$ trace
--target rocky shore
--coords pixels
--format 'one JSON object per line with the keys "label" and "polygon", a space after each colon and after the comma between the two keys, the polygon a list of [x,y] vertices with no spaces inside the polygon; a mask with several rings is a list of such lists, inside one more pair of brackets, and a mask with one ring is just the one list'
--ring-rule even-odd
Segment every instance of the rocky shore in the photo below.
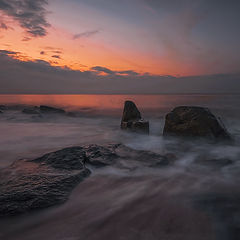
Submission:
{"label": "rocky shore", "polygon": [[[78,189],[79,195],[83,197],[82,202],[94,195],[93,205],[98,202],[100,191],[104,192],[102,183],[96,179],[101,179],[108,188],[106,192],[125,186],[129,187],[128,195],[120,194],[124,201],[134,193],[131,184],[141,179],[141,185],[138,190],[146,187],[144,182],[150,182],[151,188],[142,194],[138,200],[132,200],[131,207],[126,204],[114,213],[117,222],[119,217],[123,213],[121,209],[125,209],[127,217],[133,211],[133,223],[128,218],[119,222],[126,227],[125,221],[135,226],[142,208],[143,211],[142,219],[154,216],[159,221],[160,213],[155,210],[162,211],[162,199],[160,195],[164,192],[164,198],[181,208],[186,204],[194,211],[199,211],[209,217],[217,230],[218,239],[238,239],[239,219],[240,210],[238,205],[240,194],[236,189],[238,181],[235,176],[233,181],[221,181],[222,176],[227,173],[228,169],[237,169],[238,160],[224,155],[214,154],[215,149],[223,147],[231,149],[234,145],[233,138],[222,123],[221,119],[214,115],[209,109],[195,106],[180,106],[175,108],[166,115],[162,136],[159,140],[164,140],[164,151],[141,150],[136,147],[121,142],[106,144],[79,144],[48,153],[38,157],[17,160],[9,166],[0,169],[0,222],[9,221],[13,219],[41,213],[43,209],[49,210],[53,206],[58,206],[66,202],[74,189]],[[134,137],[136,143],[147,145],[151,137],[151,121],[144,120],[136,104],[130,101],[125,101],[120,127],[117,123],[114,129],[119,129],[119,135],[126,139]],[[33,116],[46,116],[46,120],[70,115],[63,109],[47,106],[32,107],[0,106],[1,116],[10,111],[16,111],[26,118]],[[175,221],[175,226],[179,225],[181,220],[170,220],[166,224],[166,233],[171,227],[171,222]],[[210,144],[213,150],[205,152],[201,145]],[[154,202],[155,206],[151,206],[151,213],[144,210],[149,202]],[[118,195],[112,195],[114,203],[118,207]],[[84,188],[89,192],[87,197],[81,192]],[[94,186],[96,194],[86,189]],[[114,227],[108,221],[111,233]],[[117,182],[117,186],[111,185],[111,181]],[[97,204],[97,210],[103,207]],[[173,211],[179,212],[178,207]],[[127,175],[118,175],[120,172]],[[196,144],[191,149],[195,140]],[[150,197],[154,192],[154,198]],[[92,203],[88,203],[91,209]],[[168,216],[168,212],[162,216]],[[103,175],[98,175],[102,171]],[[142,206],[139,210],[137,206]],[[55,145],[54,149],[58,149]]]}

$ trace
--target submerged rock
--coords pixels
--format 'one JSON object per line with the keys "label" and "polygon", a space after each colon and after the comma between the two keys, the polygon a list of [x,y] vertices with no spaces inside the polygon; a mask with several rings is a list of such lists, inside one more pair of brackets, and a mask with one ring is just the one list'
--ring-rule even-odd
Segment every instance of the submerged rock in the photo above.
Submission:
{"label": "submerged rock", "polygon": [[39,108],[35,106],[36,107],[32,107],[24,108],[22,111],[22,113],[29,114],[40,114],[40,109]]}
{"label": "submerged rock", "polygon": [[7,168],[0,170],[1,179],[0,180],[0,217],[19,214],[28,212],[29,210],[40,209],[62,203],[67,200],[68,196],[73,188],[81,181],[91,173],[84,165],[84,161],[86,156],[84,149],[80,147],[78,148],[70,148],[47,154],[39,158],[32,160],[21,160],[17,161]]}
{"label": "submerged rock", "polygon": [[4,105],[0,105],[0,111],[8,110],[8,107]]}
{"label": "submerged rock", "polygon": [[141,114],[137,108],[134,102],[130,101],[126,101],[124,107],[123,114],[121,122],[121,129],[125,129],[130,130],[135,132],[146,133],[148,134],[149,132],[149,122],[142,119]]}
{"label": "submerged rock", "polygon": [[64,114],[65,112],[65,110],[58,108],[48,106],[42,105],[39,107],[41,113],[51,113]]}
{"label": "submerged rock", "polygon": [[230,140],[231,138],[230,134],[227,131],[219,117],[218,120],[210,111],[208,108],[189,106],[181,106],[175,108],[169,113],[166,115],[165,124],[163,132],[163,136],[175,136],[198,137],[206,137],[211,139],[220,140]]}

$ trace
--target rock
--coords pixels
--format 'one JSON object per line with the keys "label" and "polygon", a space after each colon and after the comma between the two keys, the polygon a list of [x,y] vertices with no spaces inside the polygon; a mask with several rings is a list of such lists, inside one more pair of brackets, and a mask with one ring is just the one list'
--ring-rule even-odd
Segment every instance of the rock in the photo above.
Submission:
{"label": "rock", "polygon": [[36,107],[32,107],[24,108],[22,111],[22,113],[29,114],[40,114],[40,109],[39,108],[35,106]]}
{"label": "rock", "polygon": [[51,113],[64,114],[65,112],[65,110],[61,109],[48,106],[42,105],[39,107],[41,113]]}
{"label": "rock", "polygon": [[126,101],[124,107],[123,114],[121,122],[121,129],[123,129],[130,130],[134,132],[145,133],[149,134],[149,122],[142,119],[141,114],[134,103],[131,101]]}
{"label": "rock", "polygon": [[38,158],[30,160],[18,160],[8,167],[4,169],[0,169],[0,217],[8,216],[26,213],[33,210],[41,209],[56,205],[65,202],[73,189],[77,184],[90,175],[90,171],[85,165],[90,165],[94,168],[109,166],[114,166],[131,171],[132,170],[141,167],[151,167],[155,168],[164,167],[171,163],[173,157],[168,155],[164,156],[151,152],[131,149],[121,144],[109,144],[104,146],[94,145],[90,145],[75,147],[71,147],[46,154]]}
{"label": "rock", "polygon": [[2,114],[3,113],[0,109],[0,114]]}
{"label": "rock", "polygon": [[8,107],[4,105],[0,105],[0,110],[3,111],[8,110]]}
{"label": "rock", "polygon": [[41,209],[62,203],[67,200],[69,194],[76,185],[90,174],[89,170],[85,168],[84,163],[86,156],[84,149],[80,147],[75,148],[69,148],[47,154],[39,158],[32,160],[19,160],[7,168],[0,170],[1,179],[0,180],[0,217],[20,214],[28,212],[32,210]]}
{"label": "rock", "polygon": [[159,167],[164,167],[169,165],[175,161],[175,155],[171,154],[161,155],[153,152],[133,149],[121,144],[109,144],[105,146],[91,145],[85,146],[86,154],[87,158],[86,163],[98,168],[112,165],[111,166],[115,165],[120,168],[125,167],[123,168],[131,170],[134,162],[134,168],[142,166],[154,168]]}
{"label": "rock", "polygon": [[227,131],[221,121],[220,118],[218,119],[212,114],[208,108],[188,106],[181,106],[173,109],[171,112],[166,115],[165,124],[163,132],[163,136],[173,136],[196,137],[201,137],[208,138],[216,140],[230,140],[231,138],[230,134]]}
{"label": "rock", "polygon": [[124,107],[124,109],[122,119],[123,122],[133,121],[137,121],[141,119],[142,118],[141,115],[134,102],[130,101],[126,101]]}
{"label": "rock", "polygon": [[86,163],[90,164],[96,167],[103,167],[114,164],[119,157],[116,153],[116,148],[117,148],[121,145],[119,144],[111,144],[106,146],[102,146],[96,145],[92,144],[94,145],[85,146],[86,156],[87,156]]}

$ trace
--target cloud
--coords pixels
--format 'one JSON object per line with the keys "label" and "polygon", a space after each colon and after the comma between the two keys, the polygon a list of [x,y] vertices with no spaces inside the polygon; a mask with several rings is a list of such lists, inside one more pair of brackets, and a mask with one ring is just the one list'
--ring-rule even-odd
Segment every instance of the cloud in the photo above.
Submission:
{"label": "cloud", "polygon": [[72,70],[67,67],[63,68],[55,66],[51,66],[48,62],[42,60],[26,61],[25,62],[12,58],[17,52],[4,50],[0,50],[0,94],[151,94],[170,93],[174,94],[181,93],[240,93],[240,74],[223,74],[187,77],[181,77],[154,75],[147,74],[141,75],[134,75],[131,70],[122,72],[131,73],[122,75],[117,74],[97,75],[95,69],[102,70],[115,73],[115,71],[102,67],[95,67],[89,71],[80,71]]}
{"label": "cloud", "polygon": [[50,25],[47,21],[46,19],[47,11],[44,6],[48,4],[48,0],[0,0],[0,10],[5,14],[11,17],[18,21],[21,27],[26,30],[27,33],[33,37],[41,37],[47,35],[47,30],[46,30]]}
{"label": "cloud", "polygon": [[97,34],[101,31],[97,30],[93,30],[95,31],[88,31],[73,35],[73,39],[75,40],[76,39],[83,38],[87,38]]}
{"label": "cloud", "polygon": [[5,23],[1,22],[3,23],[0,23],[0,29],[2,29],[7,30],[8,28],[8,27]]}
{"label": "cloud", "polygon": [[7,50],[0,50],[0,53],[6,55],[15,55],[20,52],[11,51]]}
{"label": "cloud", "polygon": [[55,52],[55,50],[51,52],[58,54],[62,54],[62,51],[56,50]]}
{"label": "cloud", "polygon": [[25,37],[21,40],[24,41],[30,41],[32,39],[28,37]]}
{"label": "cloud", "polygon": [[96,67],[92,67],[91,70],[94,71],[98,72],[99,73],[114,74],[115,72],[107,68],[99,66],[94,66]]}
{"label": "cloud", "polygon": [[124,75],[135,76],[140,74],[132,70],[122,71],[114,71],[108,68],[100,66],[94,66],[96,67],[92,67],[91,70],[98,73],[102,73],[116,75]]}
{"label": "cloud", "polygon": [[50,57],[54,58],[61,59],[61,56],[57,55],[53,55]]}

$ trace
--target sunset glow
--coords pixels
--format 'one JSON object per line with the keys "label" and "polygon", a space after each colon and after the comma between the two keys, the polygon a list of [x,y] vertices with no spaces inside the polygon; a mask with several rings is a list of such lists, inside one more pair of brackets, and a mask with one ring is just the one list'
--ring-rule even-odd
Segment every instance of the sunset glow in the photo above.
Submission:
{"label": "sunset glow", "polygon": [[[15,59],[28,63],[35,63],[36,68],[43,64],[75,71],[84,75],[92,75],[91,79],[97,77],[114,78],[119,76],[133,84],[132,78],[139,78],[148,76],[149,86],[156,84],[151,83],[151,79],[161,79],[169,75],[172,79],[190,76],[205,76],[217,79],[219,74],[231,74],[239,74],[240,51],[239,46],[240,35],[237,25],[239,16],[237,11],[239,4],[226,5],[223,1],[218,3],[214,1],[208,4],[202,0],[194,3],[188,0],[184,0],[181,5],[175,0],[172,4],[165,1],[143,0],[123,1],[119,2],[107,0],[92,0],[88,1],[82,0],[38,0],[32,5],[24,0],[19,2],[15,0],[4,2],[3,6],[0,5],[0,40],[1,52],[9,57],[8,60]],[[171,92],[165,84],[159,83],[159,92]],[[89,80],[85,79],[79,86],[79,94],[84,89]],[[152,88],[151,92],[155,94],[156,88]],[[197,92],[195,89],[185,91]],[[91,92],[95,94],[95,90],[89,90]],[[177,80],[173,85],[179,84]],[[213,85],[209,81],[210,88]],[[27,92],[22,89],[21,93]],[[141,85],[145,91],[145,86]]]}

